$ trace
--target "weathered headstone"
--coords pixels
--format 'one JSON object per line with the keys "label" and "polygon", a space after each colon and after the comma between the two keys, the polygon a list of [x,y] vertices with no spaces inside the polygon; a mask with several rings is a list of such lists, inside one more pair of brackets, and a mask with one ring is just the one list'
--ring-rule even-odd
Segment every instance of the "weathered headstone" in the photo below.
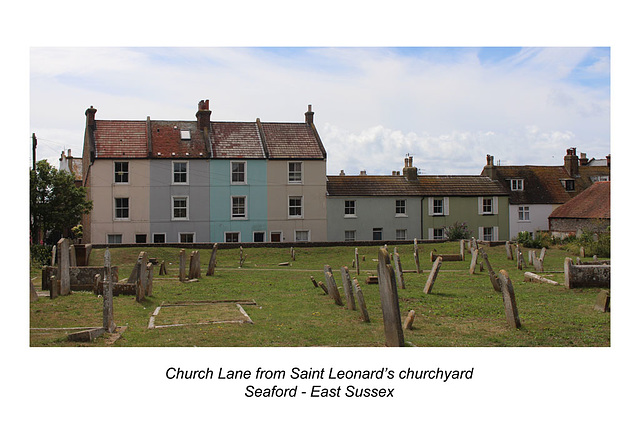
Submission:
{"label": "weathered headstone", "polygon": [[419,253],[419,249],[417,241],[417,238],[414,238],[414,257],[416,268],[416,272],[420,274],[422,271],[420,267]]}
{"label": "weathered headstone", "polygon": [[353,285],[355,290],[355,294],[358,304],[361,315],[364,322],[370,322],[370,320],[365,301],[363,293],[357,279],[353,278]]}
{"label": "weathered headstone", "polygon": [[545,283],[547,284],[558,285],[558,282],[548,279],[534,273],[530,272],[525,272],[524,275],[524,281],[529,282]]}
{"label": "weathered headstone", "polygon": [[585,258],[586,256],[586,252],[584,247],[582,246],[581,246],[579,251],[579,255],[581,258]]}
{"label": "weathered headstone", "polygon": [[484,250],[480,248],[480,253],[483,259],[487,266],[488,271],[490,280],[493,287],[496,292],[501,292],[501,287],[498,278],[493,269],[489,261],[488,256]]}
{"label": "weathered headstone", "polygon": [[332,273],[331,266],[325,265],[325,276],[327,283],[328,294],[333,298],[336,304],[342,306],[344,305],[341,299],[338,288]]}
{"label": "weathered headstone", "polygon": [[328,289],[327,288],[323,282],[321,281],[322,282],[318,282],[318,286],[324,291],[324,293],[328,295],[329,293]]}
{"label": "weathered headstone", "polygon": [[197,250],[191,252],[190,258],[189,269],[189,277],[188,275],[189,280],[193,279],[197,279],[201,277],[200,256],[199,251]]}
{"label": "weathered headstone", "polygon": [[111,280],[112,275],[111,272],[111,256],[108,248],[106,248],[104,256],[104,267],[103,298],[103,327],[107,332],[112,333],[116,330],[116,325],[114,320],[113,303],[113,284]]}
{"label": "weathered headstone", "polygon": [[506,253],[507,257],[507,260],[513,260],[513,254],[512,247],[509,241],[508,240],[505,244]]}
{"label": "weathered headstone", "polygon": [[359,259],[358,248],[355,248],[355,262],[356,274],[359,275],[360,275],[360,266]]}
{"label": "weathered headstone", "polygon": [[469,270],[469,274],[473,275],[475,273],[475,269],[478,261],[478,249],[474,248],[472,248],[472,257]]}
{"label": "weathered headstone", "polygon": [[179,255],[179,281],[181,282],[185,282],[186,278],[186,253],[184,249],[181,249]]}
{"label": "weathered headstone", "polygon": [[433,264],[431,271],[427,280],[423,291],[427,294],[431,293],[434,284],[442,264],[442,258],[439,256]]}
{"label": "weathered headstone", "polygon": [[464,239],[461,239],[459,243],[460,245],[459,249],[460,251],[460,257],[463,262],[465,259],[465,243]]}
{"label": "weathered headstone", "polygon": [[598,293],[594,307],[595,310],[603,312],[610,312],[610,290],[603,290]]}
{"label": "weathered headstone", "polygon": [[70,267],[69,256],[69,240],[65,238],[61,238],[57,243],[58,263],[57,279],[59,280],[59,295],[64,296],[70,294],[70,275],[69,271]]}
{"label": "weathered headstone", "polygon": [[218,243],[214,243],[212,250],[212,252],[210,258],[206,275],[209,276],[213,276],[215,272],[216,262],[217,253],[218,247]]}
{"label": "weathered headstone", "polygon": [[51,252],[51,266],[52,266],[56,265],[57,255],[57,245],[53,245]]}
{"label": "weathered headstone", "polygon": [[75,247],[72,243],[69,247],[69,263],[70,267],[77,267],[78,264],[77,264]]}
{"label": "weathered headstone", "polygon": [[312,284],[315,285],[313,286],[317,288],[318,286],[318,284],[315,279],[314,276],[310,276],[310,280],[311,278]]}
{"label": "weathered headstone", "polygon": [[144,300],[147,293],[147,285],[148,277],[147,272],[148,256],[146,252],[142,251],[139,255],[136,263],[136,267],[138,271],[136,285],[136,302],[140,302]]}
{"label": "weathered headstone", "polygon": [[152,296],[153,290],[153,263],[149,262],[146,267],[147,283],[146,287],[145,296]]}
{"label": "weathered headstone", "polygon": [[514,289],[508,274],[506,270],[500,270],[499,279],[501,286],[506,318],[510,327],[516,328],[520,328],[521,324],[518,313],[515,297]]}
{"label": "weathered headstone", "polygon": [[351,278],[347,266],[341,267],[341,272],[343,287],[347,304],[347,308],[351,310],[356,310]]}
{"label": "weathered headstone", "polygon": [[160,263],[159,274],[160,276],[167,275],[166,265],[164,260]]}
{"label": "weathered headstone", "polygon": [[592,287],[610,287],[610,282],[611,266],[608,264],[595,264],[573,265],[571,258],[565,258],[564,269],[565,286],[569,289],[575,288]]}
{"label": "weathered headstone", "polygon": [[57,280],[57,276],[52,275],[50,278],[51,284],[49,288],[50,294],[50,298],[53,299],[57,298],[59,295],[59,281]]}
{"label": "weathered headstone", "polygon": [[38,299],[38,295],[36,290],[33,284],[32,280],[30,280],[30,302],[36,301]]}
{"label": "weathered headstone", "polygon": [[401,320],[399,306],[397,290],[393,270],[390,265],[390,258],[388,253],[384,248],[380,248],[378,255],[378,276],[380,297],[384,326],[386,346],[393,347],[404,347],[404,337]]}
{"label": "weathered headstone", "polygon": [[529,265],[533,265],[534,261],[535,251],[529,250],[528,253],[528,259]]}
{"label": "weathered headstone", "polygon": [[544,247],[541,249],[540,256],[541,257],[539,257],[542,262],[544,262],[544,260],[546,253],[546,247]]}
{"label": "weathered headstone", "polygon": [[396,280],[397,286],[398,284],[401,289],[405,289],[405,284],[403,272],[399,252],[398,254],[397,248],[394,248],[394,260],[395,268]]}
{"label": "weathered headstone", "polygon": [[533,253],[532,262],[534,267],[537,272],[543,272],[544,270],[543,263],[541,259],[542,258],[537,257],[537,256],[534,250]]}
{"label": "weathered headstone", "polygon": [[412,327],[415,317],[415,312],[414,310],[410,310],[405,320],[403,327],[403,329],[408,330],[406,329],[410,330],[414,328]]}

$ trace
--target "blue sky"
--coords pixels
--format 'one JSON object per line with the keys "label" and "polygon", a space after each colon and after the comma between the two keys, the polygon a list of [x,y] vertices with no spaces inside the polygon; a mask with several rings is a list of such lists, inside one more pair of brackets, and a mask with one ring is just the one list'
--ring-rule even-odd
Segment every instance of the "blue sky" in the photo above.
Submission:
{"label": "blue sky", "polygon": [[97,119],[168,119],[193,120],[199,99],[210,99],[213,120],[264,121],[302,121],[308,104],[313,104],[316,124],[328,152],[328,174],[355,173],[387,174],[401,168],[405,154],[412,154],[422,174],[478,174],[488,153],[504,164],[559,164],[567,148],[574,147],[588,156],[601,158],[610,153],[610,49],[606,47],[491,47],[236,47],[224,48],[186,47],[44,48],[30,49],[31,127],[40,140],[38,158],[56,159],[64,148],[80,156],[86,107],[92,105],[98,109]]}

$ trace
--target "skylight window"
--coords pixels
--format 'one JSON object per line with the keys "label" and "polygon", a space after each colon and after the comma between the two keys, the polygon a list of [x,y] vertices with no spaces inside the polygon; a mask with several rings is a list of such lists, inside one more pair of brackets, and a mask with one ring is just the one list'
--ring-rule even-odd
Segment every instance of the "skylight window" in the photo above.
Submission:
{"label": "skylight window", "polygon": [[190,140],[191,138],[190,130],[180,130],[181,140]]}

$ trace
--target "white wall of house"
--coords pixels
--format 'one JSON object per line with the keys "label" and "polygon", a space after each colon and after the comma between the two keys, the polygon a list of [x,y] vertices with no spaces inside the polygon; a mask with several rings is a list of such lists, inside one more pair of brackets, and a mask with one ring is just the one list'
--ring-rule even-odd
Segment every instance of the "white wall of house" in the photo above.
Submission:
{"label": "white wall of house", "polygon": [[[519,232],[525,231],[527,232],[534,233],[537,231],[549,229],[548,218],[549,216],[558,205],[546,204],[532,204],[528,205],[510,205],[509,208],[510,234],[510,239],[515,239]],[[521,219],[520,213],[522,208],[528,208],[528,219]]]}

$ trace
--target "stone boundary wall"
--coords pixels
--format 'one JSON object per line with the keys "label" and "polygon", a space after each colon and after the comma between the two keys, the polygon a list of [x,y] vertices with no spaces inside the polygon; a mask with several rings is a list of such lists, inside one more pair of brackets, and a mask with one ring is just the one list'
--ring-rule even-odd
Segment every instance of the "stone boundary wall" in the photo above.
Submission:
{"label": "stone boundary wall", "polygon": [[[104,267],[92,266],[88,267],[69,267],[71,291],[76,291],[83,290],[92,291],[94,284],[94,278],[96,274],[104,275]],[[55,276],[57,272],[57,267],[44,266],[42,270],[42,290],[51,290],[51,275]],[[112,283],[118,283],[118,267],[116,266],[111,268]]]}

